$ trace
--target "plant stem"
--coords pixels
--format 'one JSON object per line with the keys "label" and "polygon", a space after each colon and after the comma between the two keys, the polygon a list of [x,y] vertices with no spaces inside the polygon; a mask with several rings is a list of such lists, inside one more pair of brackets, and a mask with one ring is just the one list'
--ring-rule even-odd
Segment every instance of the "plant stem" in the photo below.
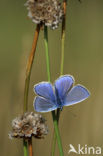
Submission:
{"label": "plant stem", "polygon": [[[66,14],[67,0],[63,0],[63,5],[64,15],[62,23],[62,27],[61,42],[61,64],[60,71],[60,75],[63,75],[64,61],[64,54],[65,40],[65,36],[66,22]],[[56,139],[56,134],[54,133],[53,141],[52,150],[52,156],[54,156],[55,152],[56,142],[57,137]],[[59,124],[60,113],[60,109],[58,109],[57,112],[56,116],[57,114],[57,121]]]}
{"label": "plant stem", "polygon": [[55,154],[56,142],[57,137],[56,136],[55,130],[54,129],[53,134],[52,145],[51,152],[51,156],[54,156]]}
{"label": "plant stem", "polygon": [[58,144],[60,155],[61,156],[65,155],[63,153],[63,152],[61,140],[59,131],[58,124],[57,116],[56,116],[54,111],[52,112],[53,116],[52,114],[53,118],[54,126],[55,131]]}
{"label": "plant stem", "polygon": [[28,156],[28,151],[27,148],[28,150],[27,145],[27,140],[26,142],[24,138],[23,140],[23,144],[24,150],[24,156]]}
{"label": "plant stem", "polygon": [[[65,40],[66,26],[66,12],[67,4],[67,0],[63,0],[63,1],[64,15],[62,23],[62,29],[61,42],[62,42],[61,45],[61,66],[60,75],[63,75],[64,61],[64,55],[65,49],[64,51],[65,44]],[[57,117],[59,123],[60,112],[60,109],[58,109],[57,112]]]}
{"label": "plant stem", "polygon": [[[49,56],[48,41],[48,33],[47,26],[44,26],[44,40],[45,46],[46,58],[47,70],[48,80],[50,83],[50,65]],[[57,139],[59,149],[60,155],[61,156],[63,156],[63,152],[62,147],[61,140],[58,127],[58,123],[55,113],[55,111],[52,111],[52,115],[54,126],[55,132]]]}
{"label": "plant stem", "polygon": [[[56,139],[57,139],[55,131],[54,130],[53,136],[53,140],[52,147],[51,156],[54,156],[55,154],[56,143]],[[60,109],[57,109],[56,115],[57,117],[57,122],[59,125],[59,119],[60,113]]]}
{"label": "plant stem", "polygon": [[27,62],[26,73],[25,85],[24,94],[24,109],[23,107],[24,112],[26,112],[28,108],[28,98],[29,86],[31,73],[32,67],[33,62],[36,49],[38,38],[40,30],[40,25],[37,25],[34,36],[32,47],[29,57]]}
{"label": "plant stem", "polygon": [[28,141],[29,152],[29,156],[33,156],[33,152],[32,143],[32,139],[31,137]]}
{"label": "plant stem", "polygon": [[[23,112],[26,112],[28,109],[28,95],[29,89],[30,79],[32,67],[33,62],[36,49],[38,38],[40,30],[40,25],[37,25],[34,36],[32,47],[29,57],[27,62],[26,75],[25,83],[24,94],[24,99]],[[28,149],[27,151],[28,147],[27,140],[26,142],[24,138],[23,142],[24,150],[24,156],[28,156]]]}
{"label": "plant stem", "polygon": [[63,0],[63,1],[64,15],[62,23],[62,28],[61,41],[62,42],[61,45],[61,64],[60,75],[64,74],[63,73],[64,61],[64,52],[65,38],[65,34],[66,20],[66,12],[67,0]]}
{"label": "plant stem", "polygon": [[50,78],[51,77],[50,70],[50,65],[49,54],[48,41],[48,33],[47,26],[44,26],[44,40],[45,46],[45,50],[46,54],[45,52],[46,56],[46,61],[47,71],[48,81],[50,82],[51,81]]}
{"label": "plant stem", "polygon": [[[65,48],[64,50],[65,44],[65,40],[66,26],[66,12],[67,4],[67,0],[63,0],[63,5],[64,15],[62,23],[62,29],[61,42],[62,42],[61,45],[61,66],[60,75],[63,75],[64,62],[64,58]],[[60,109],[57,110],[57,114],[58,122],[59,122],[60,113]]]}

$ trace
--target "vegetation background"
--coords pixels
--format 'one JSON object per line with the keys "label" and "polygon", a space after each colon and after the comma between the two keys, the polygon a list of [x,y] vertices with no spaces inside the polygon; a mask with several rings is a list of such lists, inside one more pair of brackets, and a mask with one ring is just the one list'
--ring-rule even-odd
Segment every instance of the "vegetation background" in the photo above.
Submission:
{"label": "vegetation background", "polygon": [[[82,3],[79,3],[78,0],[68,0],[66,32],[65,53],[64,74],[70,74],[74,76],[77,84],[78,83],[82,84],[88,88],[91,93],[91,97],[87,100],[79,104],[69,107],[65,107],[61,114],[60,123],[60,131],[62,139],[65,156],[69,155],[68,154],[69,146],[70,142],[75,148],[79,144],[83,145],[88,144],[88,146],[99,146],[103,147],[103,0],[82,0]],[[0,155],[5,156],[9,155],[12,156],[22,156],[23,154],[22,141],[17,139],[11,140],[8,138],[8,134],[11,128],[11,120],[17,116],[22,113],[23,99],[24,82],[25,74],[25,68],[28,56],[31,48],[35,27],[31,20],[27,16],[27,11],[24,6],[25,0],[1,0],[0,3],[0,89],[1,87],[0,96],[1,105],[0,112]],[[43,38],[43,31],[41,31],[38,44],[34,63],[31,78],[29,97],[29,111],[33,111],[33,102],[34,96],[33,89],[33,85],[41,81],[46,81],[47,79],[45,57],[44,45]],[[52,82],[59,77],[60,65],[60,58],[61,54],[60,49],[61,26],[58,27],[60,28],[54,31],[49,30],[49,44],[51,63]],[[44,116],[46,117],[49,128],[49,134],[44,139],[40,140],[33,139],[33,145],[34,155],[39,156],[44,155],[49,156],[51,151],[52,138],[53,126],[52,122],[51,113],[45,113]],[[56,150],[56,156],[59,156],[58,147]]]}

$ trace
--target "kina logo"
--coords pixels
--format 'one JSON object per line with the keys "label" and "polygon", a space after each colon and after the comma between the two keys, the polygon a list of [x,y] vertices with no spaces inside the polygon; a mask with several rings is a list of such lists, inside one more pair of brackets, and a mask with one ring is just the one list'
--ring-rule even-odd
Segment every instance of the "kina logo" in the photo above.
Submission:
{"label": "kina logo", "polygon": [[71,144],[69,144],[69,149],[68,154],[73,153],[83,155],[81,154],[85,155],[83,154],[88,154],[92,155],[95,154],[99,155],[102,154],[102,150],[101,147],[97,146],[96,147],[90,146],[90,147],[86,145],[82,146],[79,144],[78,145],[76,148]]}

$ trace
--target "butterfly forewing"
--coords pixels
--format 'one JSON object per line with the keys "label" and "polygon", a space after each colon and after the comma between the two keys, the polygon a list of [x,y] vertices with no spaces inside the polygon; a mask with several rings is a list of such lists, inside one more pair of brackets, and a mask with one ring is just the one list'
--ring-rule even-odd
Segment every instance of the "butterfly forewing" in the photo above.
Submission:
{"label": "butterfly forewing", "polygon": [[47,82],[44,82],[40,83],[34,86],[34,90],[36,93],[38,95],[45,98],[50,100],[54,102],[55,100],[55,96],[53,91],[53,87],[52,87],[51,83]]}
{"label": "butterfly forewing", "polygon": [[74,82],[74,80],[72,76],[66,75],[64,76],[63,76],[56,80],[55,85],[54,83],[55,87],[55,88],[61,101],[62,101],[67,93],[71,88]]}

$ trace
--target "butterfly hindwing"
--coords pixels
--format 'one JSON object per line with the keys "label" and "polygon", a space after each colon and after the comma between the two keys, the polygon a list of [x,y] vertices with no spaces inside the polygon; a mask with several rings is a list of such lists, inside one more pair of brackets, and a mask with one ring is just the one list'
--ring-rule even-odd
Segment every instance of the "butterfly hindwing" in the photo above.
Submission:
{"label": "butterfly hindwing", "polygon": [[53,103],[47,99],[43,98],[44,97],[37,96],[34,101],[34,107],[37,112],[47,112],[52,111],[58,108],[56,106],[55,103]]}
{"label": "butterfly hindwing", "polygon": [[64,100],[64,104],[62,105],[67,106],[72,105],[80,102],[88,98],[90,95],[89,91],[84,87],[80,85],[76,85],[78,86],[74,86],[68,93],[65,97]]}

